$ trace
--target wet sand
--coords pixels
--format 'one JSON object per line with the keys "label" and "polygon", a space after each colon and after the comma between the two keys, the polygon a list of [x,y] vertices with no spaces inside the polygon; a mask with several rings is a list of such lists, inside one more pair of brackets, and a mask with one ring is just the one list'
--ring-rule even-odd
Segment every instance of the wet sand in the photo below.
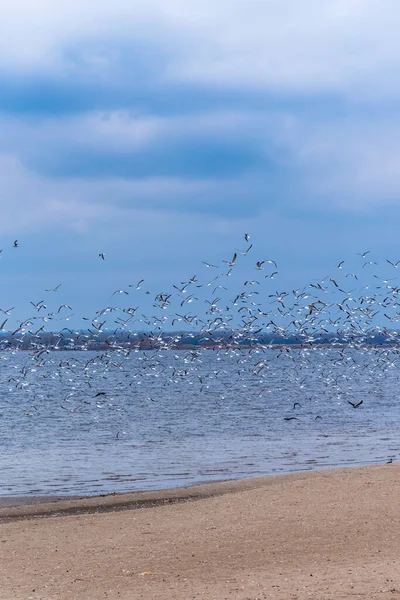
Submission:
{"label": "wet sand", "polygon": [[320,471],[212,484],[166,491],[114,495],[94,498],[53,499],[49,502],[38,499],[25,507],[18,498],[0,508],[0,598],[6,600],[112,599],[181,600],[200,598],[211,600],[235,599],[256,600],[271,598],[278,600],[329,600],[400,598],[400,465],[393,465]]}

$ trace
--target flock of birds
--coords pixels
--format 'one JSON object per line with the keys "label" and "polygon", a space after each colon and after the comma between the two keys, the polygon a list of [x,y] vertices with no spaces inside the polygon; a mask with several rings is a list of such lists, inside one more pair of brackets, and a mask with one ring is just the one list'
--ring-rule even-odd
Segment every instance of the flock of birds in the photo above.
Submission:
{"label": "flock of birds", "polygon": [[[346,271],[346,261],[339,261],[332,274],[297,289],[275,290],[280,273],[277,262],[272,257],[252,257],[254,250],[249,234],[245,234],[243,248],[234,250],[220,265],[203,260],[201,269],[208,277],[194,275],[155,293],[150,292],[143,278],[111,292],[110,299],[119,301],[99,309],[91,316],[82,316],[88,327],[76,331],[68,325],[76,313],[69,304],[53,301],[62,294],[62,282],[43,290],[51,300],[31,301],[32,314],[9,331],[7,325],[14,308],[0,308],[4,318],[0,326],[0,359],[6,361],[23,354],[24,359],[13,363],[14,373],[8,380],[9,387],[31,395],[36,402],[35,387],[39,377],[61,383],[60,408],[73,412],[86,402],[92,402],[101,409],[111,393],[104,391],[105,381],[113,372],[123,371],[125,393],[145,381],[148,389],[152,379],[165,386],[186,385],[188,394],[192,392],[207,394],[218,388],[221,397],[242,387],[259,397],[267,397],[272,391],[270,381],[285,382],[279,389],[289,397],[282,418],[288,421],[298,420],[305,403],[315,398],[316,381],[326,397],[350,410],[364,408],[371,394],[383,389],[383,381],[397,372],[400,352],[400,331],[395,328],[400,318],[400,290],[395,279],[379,276],[379,266],[366,251],[359,254],[359,272]],[[249,276],[240,281],[234,293],[230,284],[241,259],[249,262]],[[140,293],[150,297],[153,309],[145,315],[140,307]],[[400,266],[400,262],[387,259],[385,264],[395,272]],[[99,251],[98,260],[107,261],[105,253]],[[214,360],[204,360],[205,353],[211,352]],[[19,249],[19,242],[15,239],[12,248]],[[368,270],[368,283],[361,281]],[[321,419],[322,415],[317,412],[311,418]]]}

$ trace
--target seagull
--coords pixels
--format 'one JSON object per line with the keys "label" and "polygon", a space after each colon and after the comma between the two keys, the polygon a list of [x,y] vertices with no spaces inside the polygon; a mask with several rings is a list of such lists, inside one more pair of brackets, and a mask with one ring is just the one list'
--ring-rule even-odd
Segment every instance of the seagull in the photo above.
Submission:
{"label": "seagull", "polygon": [[212,268],[219,268],[219,267],[210,263],[203,261],[201,262],[207,266],[205,267]]}
{"label": "seagull", "polygon": [[103,260],[105,260],[105,254],[103,253],[99,253],[99,257]]}
{"label": "seagull", "polygon": [[264,263],[266,263],[273,264],[276,269],[278,269],[277,263],[273,260],[268,259],[261,261],[257,261],[256,265],[256,269],[261,270],[262,270]]}
{"label": "seagull", "polygon": [[144,279],[141,279],[136,285],[136,286],[134,285],[136,284],[129,284],[129,287],[135,287],[137,288],[135,289],[140,289],[140,284],[144,282]]}
{"label": "seagull", "polygon": [[243,252],[242,253],[243,256],[246,256],[253,246],[253,244],[252,244]]}
{"label": "seagull", "polygon": [[373,265],[377,265],[378,264],[374,261],[368,261],[363,264],[363,268],[368,265],[375,264]]}
{"label": "seagull", "polygon": [[128,295],[130,294],[126,291],[121,289],[122,290],[116,290],[115,293],[114,291],[112,295],[119,294],[123,294]]}
{"label": "seagull", "polygon": [[62,284],[61,283],[59,284],[55,287],[50,289],[47,289],[44,291],[49,292],[55,292],[60,288]]}
{"label": "seagull", "polygon": [[57,313],[58,311],[58,313],[64,308],[68,308],[66,309],[72,310],[72,307],[66,304],[62,304],[58,309]]}
{"label": "seagull", "polygon": [[18,239],[17,241],[16,239],[13,243],[13,247],[15,248],[19,247]]}
{"label": "seagull", "polygon": [[250,235],[246,233],[245,232],[244,237],[245,241],[248,242],[250,238]]}
{"label": "seagull", "polygon": [[400,265],[400,260],[395,263],[391,262],[390,260],[386,259],[386,263],[387,262],[395,268],[398,268],[399,263]]}
{"label": "seagull", "polygon": [[230,262],[228,261],[223,261],[228,264],[228,266],[232,267],[235,266],[237,257],[237,253],[235,252],[233,256],[231,261]]}

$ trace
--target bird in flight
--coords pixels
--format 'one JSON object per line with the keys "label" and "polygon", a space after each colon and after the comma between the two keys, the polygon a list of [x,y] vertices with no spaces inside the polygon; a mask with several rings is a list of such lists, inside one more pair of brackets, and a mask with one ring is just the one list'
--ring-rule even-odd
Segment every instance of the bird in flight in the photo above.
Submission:
{"label": "bird in flight", "polygon": [[103,260],[105,260],[105,254],[103,253],[99,253],[99,257]]}
{"label": "bird in flight", "polygon": [[376,265],[378,264],[374,261],[368,261],[363,264],[363,268],[368,265],[372,265],[372,264]]}
{"label": "bird in flight", "polygon": [[228,261],[223,261],[226,263],[231,267],[235,266],[237,257],[237,253],[235,252],[233,256],[231,261],[230,262]]}
{"label": "bird in flight", "polygon": [[400,260],[395,263],[391,262],[390,260],[386,259],[386,263],[387,262],[392,266],[395,268],[398,268],[399,263],[400,265]]}
{"label": "bird in flight", "polygon": [[243,256],[246,256],[249,252],[253,246],[253,244],[249,244],[251,245],[243,252],[242,253]]}
{"label": "bird in flight", "polygon": [[136,288],[137,290],[140,289],[141,284],[144,282],[144,279],[141,279],[136,285],[136,286],[134,285],[136,284],[129,284],[129,287],[137,287]]}
{"label": "bird in flight", "polygon": [[49,289],[44,290],[47,292],[55,292],[60,288],[62,284],[61,283],[59,284],[53,288]]}
{"label": "bird in flight", "polygon": [[17,241],[16,239],[13,243],[13,247],[15,248],[19,247],[18,239]]}
{"label": "bird in flight", "polygon": [[347,402],[355,409],[358,408],[363,404],[363,400],[361,400],[361,401],[357,403],[354,403],[350,401]]}
{"label": "bird in flight", "polygon": [[248,242],[250,238],[250,235],[246,233],[245,232],[244,237],[245,241]]}

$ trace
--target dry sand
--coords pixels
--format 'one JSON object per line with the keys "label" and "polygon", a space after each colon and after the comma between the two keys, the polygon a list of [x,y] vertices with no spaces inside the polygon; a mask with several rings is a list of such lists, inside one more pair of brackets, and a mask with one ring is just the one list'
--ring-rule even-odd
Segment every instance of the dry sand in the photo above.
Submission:
{"label": "dry sand", "polygon": [[0,599],[66,600],[137,599],[181,600],[200,598],[209,600],[238,599],[244,600],[363,599],[367,600],[400,598],[400,465],[344,469],[230,482],[156,493],[128,494],[104,497],[0,508]]}

